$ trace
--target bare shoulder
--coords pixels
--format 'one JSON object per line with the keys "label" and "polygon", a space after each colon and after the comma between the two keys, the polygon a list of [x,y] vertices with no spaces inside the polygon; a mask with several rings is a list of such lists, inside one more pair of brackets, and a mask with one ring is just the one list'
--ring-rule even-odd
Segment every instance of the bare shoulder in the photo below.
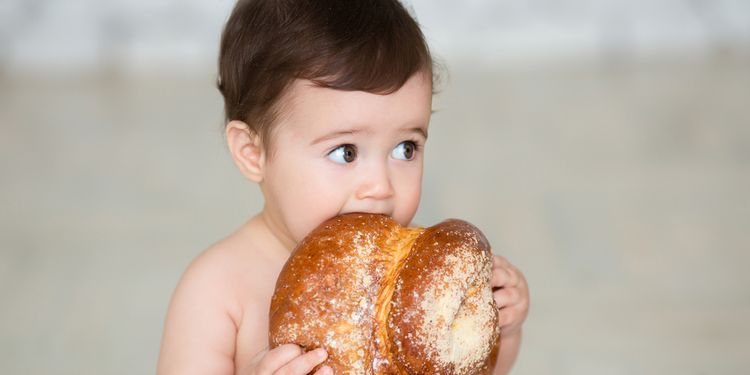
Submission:
{"label": "bare shoulder", "polygon": [[198,298],[205,302],[212,302],[211,305],[224,310],[232,318],[240,318],[240,306],[235,303],[236,297],[240,291],[240,287],[237,283],[237,279],[241,273],[239,269],[239,254],[236,250],[236,246],[232,246],[234,234],[208,248],[192,261],[182,276],[175,291],[174,299],[181,297],[191,299]]}
{"label": "bare shoulder", "polygon": [[231,256],[220,242],[203,252],[191,263],[183,274],[173,294],[166,317],[157,373],[161,375],[168,374],[206,373],[231,374],[234,370],[234,339],[242,312],[234,300],[235,290],[231,278]]}
{"label": "bare shoulder", "polygon": [[239,230],[212,246],[199,256],[191,265],[183,278],[190,277],[193,272],[196,277],[205,277],[213,289],[225,298],[229,298],[235,302],[237,309],[243,309],[248,301],[253,302],[270,296],[281,268],[289,255],[269,250],[263,235],[256,233],[251,225]]}
{"label": "bare shoulder", "polygon": [[241,229],[212,246],[199,255],[188,267],[182,276],[172,296],[164,326],[164,331],[158,366],[158,374],[196,374],[203,373],[232,374],[235,370],[235,355],[239,328],[245,318],[244,303],[254,293],[248,290],[247,274],[249,261],[253,259],[251,237],[246,230]]}
{"label": "bare shoulder", "polygon": [[228,374],[235,373],[238,345],[256,347],[266,341],[267,327],[251,323],[264,318],[265,310],[261,308],[270,297],[278,270],[272,271],[278,264],[278,260],[262,251],[260,244],[254,239],[251,231],[245,227],[213,245],[198,256],[188,267],[181,278],[172,297],[166,319],[158,369],[159,374],[211,373]]}

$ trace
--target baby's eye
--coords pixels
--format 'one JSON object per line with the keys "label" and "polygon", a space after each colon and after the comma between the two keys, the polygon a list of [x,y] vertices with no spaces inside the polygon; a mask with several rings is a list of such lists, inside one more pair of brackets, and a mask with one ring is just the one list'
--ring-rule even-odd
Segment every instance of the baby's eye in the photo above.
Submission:
{"label": "baby's eye", "polygon": [[346,144],[338,147],[328,153],[328,158],[333,161],[340,164],[347,164],[352,162],[356,159],[357,151],[355,146],[351,144]]}
{"label": "baby's eye", "polygon": [[395,147],[392,152],[392,157],[402,160],[412,160],[417,150],[417,146],[415,142],[411,141],[404,141]]}

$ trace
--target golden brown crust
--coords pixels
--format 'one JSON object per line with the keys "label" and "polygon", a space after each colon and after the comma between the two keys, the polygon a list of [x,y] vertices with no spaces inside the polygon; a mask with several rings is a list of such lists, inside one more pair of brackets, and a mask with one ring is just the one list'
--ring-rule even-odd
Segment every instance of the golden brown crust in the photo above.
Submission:
{"label": "golden brown crust", "polygon": [[497,310],[491,295],[490,282],[492,261],[489,244],[481,232],[469,223],[458,220],[447,220],[426,230],[417,240],[397,280],[389,322],[397,349],[394,353],[397,362],[407,374],[479,374],[488,372],[487,360],[498,338]]}
{"label": "golden brown crust", "polygon": [[271,304],[270,317],[270,343],[272,347],[287,343],[295,343],[308,350],[324,346],[330,355],[324,364],[332,367],[335,374],[365,373],[364,368],[372,362],[372,350],[368,344],[372,342],[373,336],[375,303],[390,257],[383,252],[393,231],[398,230],[398,224],[388,217],[380,215],[347,215],[332,219],[321,225],[297,247],[280,274]]}
{"label": "golden brown crust", "polygon": [[[430,374],[480,374],[488,369],[487,358],[497,340],[497,312],[489,290],[491,255],[489,245],[483,235],[474,227],[463,221],[449,220],[426,230],[419,228],[402,228],[388,216],[368,214],[347,214],[329,220],[312,232],[295,250],[280,274],[271,304],[269,341],[272,348],[287,343],[295,343],[307,350],[323,347],[330,353],[324,364],[333,368],[335,374]],[[455,343],[467,349],[473,345],[470,351],[453,348]],[[489,333],[473,332],[480,328]],[[463,334],[450,336],[455,331]]]}

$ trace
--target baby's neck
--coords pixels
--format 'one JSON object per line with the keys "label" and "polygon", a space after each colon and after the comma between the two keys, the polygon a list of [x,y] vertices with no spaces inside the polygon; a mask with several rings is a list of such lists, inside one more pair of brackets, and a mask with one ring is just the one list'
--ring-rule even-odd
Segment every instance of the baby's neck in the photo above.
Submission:
{"label": "baby's neck", "polygon": [[252,236],[261,242],[271,251],[288,257],[292,250],[296,247],[296,243],[287,235],[273,219],[265,209],[255,216],[248,222],[247,226]]}

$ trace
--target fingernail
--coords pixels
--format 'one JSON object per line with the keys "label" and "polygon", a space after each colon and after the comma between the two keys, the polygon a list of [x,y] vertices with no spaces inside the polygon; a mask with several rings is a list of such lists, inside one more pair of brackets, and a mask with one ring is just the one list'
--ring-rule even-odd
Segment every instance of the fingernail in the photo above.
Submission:
{"label": "fingernail", "polygon": [[319,348],[320,349],[316,349],[316,354],[320,359],[324,359],[327,357],[327,353],[325,349]]}
{"label": "fingernail", "polygon": [[325,366],[320,369],[320,374],[323,375],[332,375],[332,369],[329,367]]}

